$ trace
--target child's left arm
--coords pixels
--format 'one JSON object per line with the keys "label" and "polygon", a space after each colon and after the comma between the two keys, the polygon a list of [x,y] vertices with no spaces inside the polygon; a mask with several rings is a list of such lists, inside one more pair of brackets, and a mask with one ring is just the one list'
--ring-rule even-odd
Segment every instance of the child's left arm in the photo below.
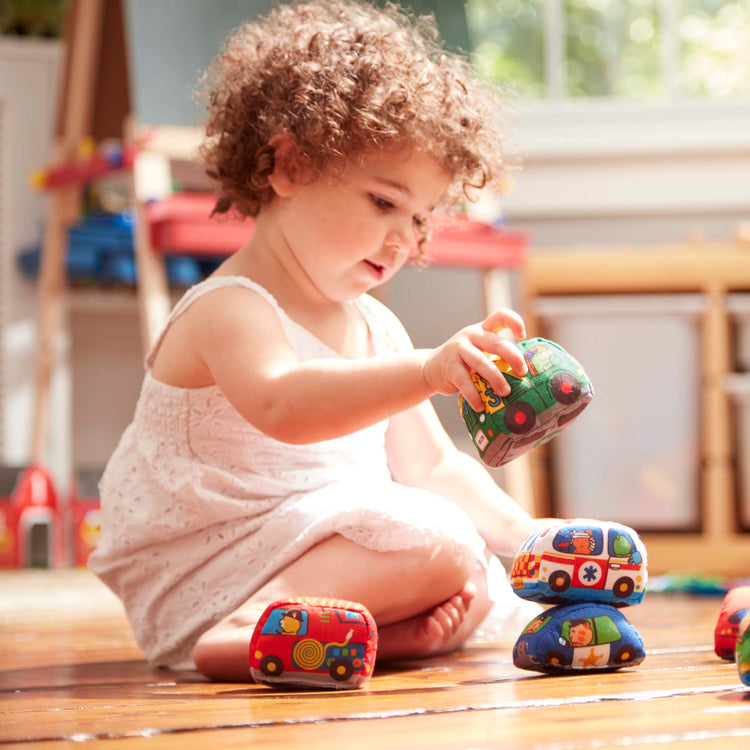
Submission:
{"label": "child's left arm", "polygon": [[[544,522],[533,518],[501,489],[479,461],[459,451],[442,426],[430,402],[426,401],[415,407],[391,417],[386,437],[386,446],[391,470],[395,480],[402,484],[427,489],[457,504],[470,516],[491,550],[505,556],[514,556],[523,541]],[[397,347],[402,350],[413,347],[407,334],[394,316],[388,329]]]}

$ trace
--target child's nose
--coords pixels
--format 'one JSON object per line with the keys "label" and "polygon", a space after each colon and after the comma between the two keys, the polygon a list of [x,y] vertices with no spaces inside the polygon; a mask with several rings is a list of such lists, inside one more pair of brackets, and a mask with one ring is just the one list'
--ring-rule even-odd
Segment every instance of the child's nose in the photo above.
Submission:
{"label": "child's nose", "polygon": [[398,267],[410,256],[412,249],[409,244],[399,239],[390,237],[385,240],[383,251],[386,262],[391,266]]}
{"label": "child's nose", "polygon": [[399,254],[410,254],[417,245],[418,238],[415,229],[410,222],[409,227],[400,225],[391,229],[387,236],[384,245],[388,248]]}

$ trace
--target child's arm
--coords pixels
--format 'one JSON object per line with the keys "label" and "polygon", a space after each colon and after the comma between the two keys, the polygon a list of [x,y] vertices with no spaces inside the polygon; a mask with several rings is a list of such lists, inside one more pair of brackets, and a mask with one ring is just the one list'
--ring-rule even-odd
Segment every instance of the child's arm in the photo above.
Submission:
{"label": "child's arm", "polygon": [[240,288],[228,288],[205,295],[185,314],[188,339],[207,375],[206,383],[215,382],[240,414],[261,431],[280,441],[301,444],[336,438],[364,428],[420,404],[435,393],[462,393],[477,410],[482,404],[469,375],[475,369],[502,394],[509,390],[505,379],[482,352],[494,353],[508,361],[520,375],[525,372],[525,364],[519,350],[494,332],[509,326],[517,336],[523,331],[521,319],[509,311],[499,311],[480,324],[467,327],[435,350],[417,350],[406,348],[392,355],[361,359],[322,359],[300,362],[286,338],[277,314],[261,296]]}
{"label": "child's arm", "polygon": [[522,542],[537,528],[550,522],[534,519],[500,488],[479,461],[457,450],[441,425],[431,405],[427,402],[392,418],[388,429],[386,444],[390,467],[395,480],[403,484],[429,490],[457,504],[469,515],[491,550],[498,554],[511,557],[515,555]]}
{"label": "child's arm", "polygon": [[[521,543],[537,528],[548,524],[550,519],[534,519],[501,489],[479,461],[457,450],[442,426],[431,404],[427,401],[392,418],[388,429],[386,444],[390,467],[394,477],[400,483],[429,490],[459,505],[471,518],[490,548],[499,555],[514,556]],[[407,350],[411,343],[399,323],[393,319],[390,331],[399,348]]]}

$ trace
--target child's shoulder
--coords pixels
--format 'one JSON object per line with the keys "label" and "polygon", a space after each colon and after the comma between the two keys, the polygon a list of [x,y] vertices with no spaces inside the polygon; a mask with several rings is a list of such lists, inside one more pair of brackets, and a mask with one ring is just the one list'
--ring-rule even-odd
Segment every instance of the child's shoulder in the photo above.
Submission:
{"label": "child's shoulder", "polygon": [[247,276],[232,274],[225,275],[211,275],[195,286],[189,291],[199,295],[219,290],[226,291],[235,291],[244,290],[252,292],[256,295],[276,305],[276,302],[272,294],[264,287]]}
{"label": "child's shoulder", "polygon": [[368,313],[377,317],[386,325],[391,325],[402,326],[396,315],[386,304],[370,294],[365,293],[358,298],[357,303]]}
{"label": "child's shoulder", "polygon": [[214,337],[218,331],[233,331],[235,335],[257,329],[273,330],[283,325],[284,313],[273,295],[258,284],[245,277],[239,276],[212,276],[192,288],[176,305],[171,317],[173,322],[180,317],[180,328],[190,329],[194,335],[205,335]]}
{"label": "child's shoulder", "polygon": [[274,296],[261,285],[244,276],[232,275],[210,276],[193,287],[185,294],[176,307],[176,312],[181,307],[195,306],[203,309],[216,310],[225,305],[233,307],[239,304],[243,306],[252,305],[264,307],[271,307],[278,311],[280,307]]}

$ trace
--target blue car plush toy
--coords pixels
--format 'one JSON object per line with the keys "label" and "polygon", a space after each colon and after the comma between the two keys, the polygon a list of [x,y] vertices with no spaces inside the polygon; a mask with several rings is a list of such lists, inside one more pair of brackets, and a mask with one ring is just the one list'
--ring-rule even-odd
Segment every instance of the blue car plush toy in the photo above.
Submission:
{"label": "blue car plush toy", "polygon": [[523,631],[513,648],[513,659],[515,666],[522,669],[552,673],[613,670],[639,664],[645,657],[643,642],[639,634],[618,609],[607,605],[585,603],[553,607],[534,618]]}

